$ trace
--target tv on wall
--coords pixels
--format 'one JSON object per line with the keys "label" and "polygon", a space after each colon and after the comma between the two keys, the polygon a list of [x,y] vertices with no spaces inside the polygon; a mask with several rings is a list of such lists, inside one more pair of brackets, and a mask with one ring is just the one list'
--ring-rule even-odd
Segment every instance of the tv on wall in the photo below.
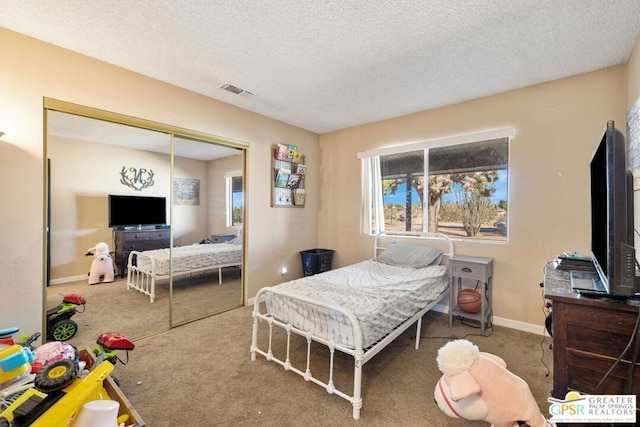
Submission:
{"label": "tv on wall", "polygon": [[609,121],[602,137],[592,157],[590,164],[591,192],[591,252],[593,263],[608,294],[618,296],[632,296],[639,292],[635,273],[636,262],[634,244],[634,210],[633,179],[627,158],[627,148],[623,134],[616,128],[613,121]]}
{"label": "tv on wall", "polygon": [[166,197],[142,196],[114,195],[108,195],[108,219],[109,227],[121,229],[145,226],[164,226],[167,224],[166,205]]}

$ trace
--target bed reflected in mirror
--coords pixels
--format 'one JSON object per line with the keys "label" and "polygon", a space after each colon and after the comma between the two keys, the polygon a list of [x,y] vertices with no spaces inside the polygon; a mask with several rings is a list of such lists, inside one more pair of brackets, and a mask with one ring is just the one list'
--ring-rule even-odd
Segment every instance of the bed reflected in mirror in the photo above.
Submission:
{"label": "bed reflected in mirror", "polygon": [[[242,305],[242,269],[238,266],[204,269],[177,274],[170,270],[173,247],[196,247],[210,245],[212,236],[238,234],[242,228],[242,221],[227,223],[227,176],[243,176],[244,150],[177,136],[171,134],[47,109],[48,208],[46,235],[47,271],[44,289],[47,312],[57,311],[65,295],[76,294],[86,299],[86,304],[77,306],[70,320],[76,324],[77,332],[68,341],[77,346],[92,346],[101,332],[117,332],[133,340],[165,330],[173,326],[234,308]],[[165,272],[155,279],[153,297],[133,287],[127,273],[131,253],[164,249],[168,252]],[[126,196],[141,200],[163,200],[166,218],[163,225],[160,218],[127,220],[143,224],[114,223],[131,217],[112,218],[110,197]],[[114,271],[113,281],[108,274],[91,275],[98,253],[97,244],[106,243]],[[243,192],[239,206],[244,207]]]}
{"label": "bed reflected in mirror", "polygon": [[[183,137],[177,136],[174,140],[173,188],[172,211],[173,246],[171,251],[172,295],[172,325],[182,324],[211,314],[223,312],[242,305],[242,230],[244,214],[244,195],[242,183],[244,156],[244,150],[222,147]],[[194,158],[186,153],[198,153],[198,158]]]}
{"label": "bed reflected in mirror", "polygon": [[[173,326],[238,307],[242,298],[242,229],[244,198],[241,184],[234,189],[233,181],[242,180],[243,150],[218,146],[201,141],[175,136],[174,145],[171,210],[171,229],[172,243],[170,249],[134,250],[129,255],[126,268],[128,272],[127,281],[128,288],[147,295],[151,304],[169,291],[171,301],[171,322]],[[160,231],[154,230],[156,236]]]}

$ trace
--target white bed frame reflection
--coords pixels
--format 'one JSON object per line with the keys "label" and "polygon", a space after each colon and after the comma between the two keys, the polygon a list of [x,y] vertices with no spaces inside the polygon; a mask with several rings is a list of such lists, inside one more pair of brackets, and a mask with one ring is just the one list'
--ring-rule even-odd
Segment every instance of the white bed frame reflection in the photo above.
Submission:
{"label": "white bed frame reflection", "polygon": [[[128,258],[127,267],[127,289],[134,289],[144,294],[149,296],[151,304],[155,301],[156,293],[156,283],[158,280],[167,279],[172,276],[175,277],[194,274],[195,273],[213,270],[218,270],[218,284],[222,285],[222,269],[228,267],[241,267],[242,263],[242,245],[231,245],[224,243],[219,244],[197,245],[203,248],[210,247],[213,252],[218,246],[226,249],[235,248],[238,250],[233,252],[239,254],[238,259],[228,262],[212,264],[180,271],[172,271],[165,268],[159,268],[157,259],[151,255],[159,250],[141,252],[137,251],[131,251]],[[188,246],[183,247],[173,247],[171,255],[173,261],[179,261],[181,254],[180,248],[189,248]],[[169,249],[163,249],[160,251],[169,251]],[[185,257],[192,255],[186,254]],[[141,269],[140,265],[144,265]]]}

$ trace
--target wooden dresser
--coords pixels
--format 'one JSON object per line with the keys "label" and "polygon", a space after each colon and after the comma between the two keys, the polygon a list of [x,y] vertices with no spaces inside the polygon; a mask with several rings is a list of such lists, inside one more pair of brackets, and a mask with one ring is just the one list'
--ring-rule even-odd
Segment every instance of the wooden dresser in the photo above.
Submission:
{"label": "wooden dresser", "polygon": [[[568,271],[556,269],[556,265],[553,261],[545,266],[544,297],[552,302],[553,338],[553,398],[564,399],[567,392],[573,390],[584,394],[613,395],[628,394],[628,375],[635,343],[635,339],[620,362],[597,389],[598,384],[623,352],[632,337],[638,314],[638,308],[628,305],[622,300],[607,297],[591,298],[582,296],[572,291]],[[637,362],[633,372],[632,393],[636,395],[636,407],[640,402],[640,367]]]}
{"label": "wooden dresser", "polygon": [[142,251],[156,249],[168,248],[170,244],[170,229],[154,229],[152,230],[117,230],[114,232],[115,254],[115,261],[119,269],[121,277],[125,277],[128,257],[131,251]]}

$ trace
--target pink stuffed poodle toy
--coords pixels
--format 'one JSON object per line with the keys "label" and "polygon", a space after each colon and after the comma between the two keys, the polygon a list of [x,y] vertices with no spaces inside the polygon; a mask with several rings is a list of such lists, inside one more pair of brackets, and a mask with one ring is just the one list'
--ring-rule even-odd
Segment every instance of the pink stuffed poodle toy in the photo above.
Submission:
{"label": "pink stuffed poodle toy", "polygon": [[88,284],[91,285],[99,283],[114,282],[114,268],[112,259],[109,252],[109,247],[105,242],[100,242],[94,248],[90,248],[88,252],[94,252],[94,258],[91,265],[89,275]]}
{"label": "pink stuffed poodle toy", "polygon": [[474,420],[483,420],[497,427],[517,427],[521,421],[532,427],[545,427],[554,425],[543,416],[526,382],[506,369],[506,363],[500,357],[480,351],[476,345],[466,340],[456,340],[448,343],[439,349],[437,359],[438,366],[443,375],[435,386],[434,396],[437,404],[444,413],[452,417]]}

